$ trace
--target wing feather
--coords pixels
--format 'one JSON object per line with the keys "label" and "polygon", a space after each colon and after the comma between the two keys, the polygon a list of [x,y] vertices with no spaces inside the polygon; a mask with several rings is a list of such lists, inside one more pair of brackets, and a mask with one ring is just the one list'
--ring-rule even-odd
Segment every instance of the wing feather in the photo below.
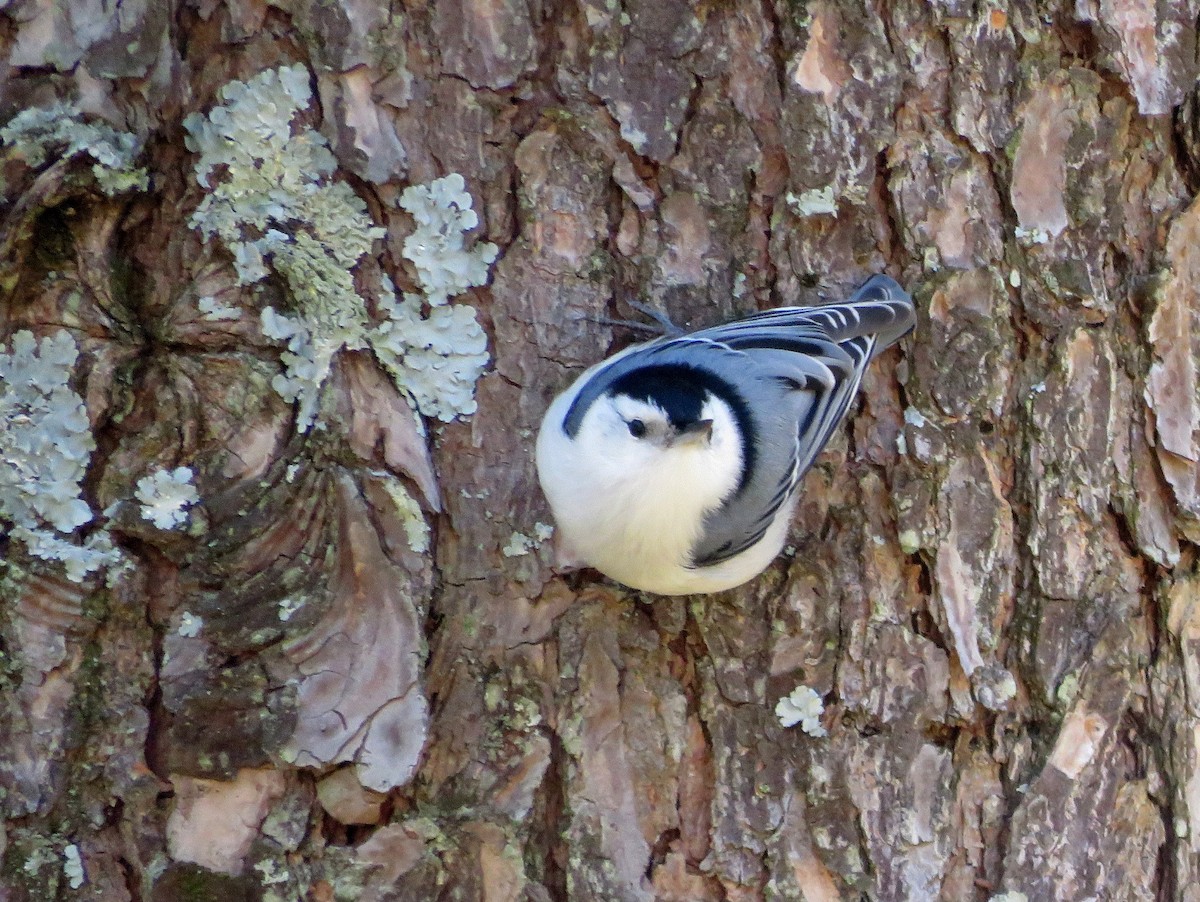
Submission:
{"label": "wing feather", "polygon": [[[791,412],[790,428],[781,429],[773,422],[757,424],[760,445],[757,472],[742,489],[709,517],[692,559],[695,566],[714,565],[737,555],[760,541],[803,477],[846,416],[870,360],[912,329],[915,319],[911,300],[899,285],[887,277],[877,276],[868,281],[849,302],[816,308],[780,308],[694,334],[742,351],[785,389],[781,396],[767,401]],[[795,403],[807,397],[809,404]]]}

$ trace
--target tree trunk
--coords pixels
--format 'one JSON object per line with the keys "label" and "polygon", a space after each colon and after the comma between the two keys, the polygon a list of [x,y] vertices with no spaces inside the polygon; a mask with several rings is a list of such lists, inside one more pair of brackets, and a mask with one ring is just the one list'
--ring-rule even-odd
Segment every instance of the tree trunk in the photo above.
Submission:
{"label": "tree trunk", "polygon": [[[1196,0],[769,2],[434,0],[423,2],[260,0],[0,0],[0,197],[0,901],[12,900],[782,900],[1200,900],[1200,234]],[[673,600],[630,592],[590,572],[559,576],[531,454],[542,412],[581,370],[627,342],[635,297],[694,327],[777,305],[838,299],[880,270],[909,287],[920,311],[916,333],[870,367],[854,414],[805,480],[788,550],[763,576],[735,592]],[[809,717],[785,728],[775,706],[795,690]]]}

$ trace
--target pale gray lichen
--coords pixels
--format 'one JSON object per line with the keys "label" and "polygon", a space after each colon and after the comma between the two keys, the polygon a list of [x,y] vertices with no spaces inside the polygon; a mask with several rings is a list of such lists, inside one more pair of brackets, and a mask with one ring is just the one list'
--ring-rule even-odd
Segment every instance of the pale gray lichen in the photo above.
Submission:
{"label": "pale gray lichen", "polygon": [[508,544],[500,550],[505,557],[513,557],[526,555],[536,547],[536,542],[529,536],[519,532],[514,531],[510,537]]}
{"label": "pale gray lichen", "polygon": [[112,544],[111,537],[107,530],[97,532],[87,537],[82,544],[75,544],[45,530],[29,529],[25,527],[14,527],[9,534],[11,538],[22,543],[31,554],[43,560],[59,562],[63,566],[66,576],[74,582],[83,582],[89,574],[108,568],[107,576],[110,581],[122,572],[120,568],[128,565],[128,561],[122,558],[121,552]]}
{"label": "pale gray lichen", "polygon": [[254,868],[261,876],[261,882],[264,887],[275,885],[287,884],[291,878],[287,868],[272,859],[264,859],[255,863]]}
{"label": "pale gray lichen", "polygon": [[134,162],[141,150],[141,141],[133,134],[116,130],[106,123],[84,121],[80,110],[71,103],[57,102],[49,107],[26,109],[14,116],[0,131],[0,144],[14,148],[32,168],[41,166],[50,155],[63,159],[87,154],[94,160],[92,170],[100,189],[110,196],[136,188],[144,190],[148,187],[148,177],[144,169],[135,166]]}
{"label": "pale gray lichen", "polygon": [[1014,230],[1014,237],[1024,246],[1038,245],[1048,243],[1051,237],[1050,233],[1043,229],[1039,228],[1026,228],[1018,225]]}
{"label": "pale gray lichen", "polygon": [[[332,180],[337,164],[325,138],[313,129],[292,122],[313,100],[307,68],[298,65],[265,72],[246,82],[232,81],[219,91],[220,104],[207,115],[193,114],[185,119],[188,148],[197,153],[196,180],[210,191],[191,218],[193,226],[230,249],[241,284],[256,284],[272,270],[285,279],[295,308],[288,314],[266,307],[261,318],[264,334],[287,345],[281,357],[285,370],[272,383],[281,396],[297,403],[297,427],[303,432],[316,423],[319,393],[339,350],[373,348],[400,388],[410,393],[422,413],[445,420],[474,411],[474,384],[487,361],[486,339],[469,306],[438,312],[449,297],[484,281],[498,250],[487,242],[465,251],[463,234],[478,223],[463,181],[457,174],[405,190],[401,203],[417,220],[417,230],[405,243],[405,254],[413,261],[426,296],[407,296],[397,304],[391,284],[385,278],[379,307],[386,320],[377,326],[369,322],[366,303],[355,289],[352,269],[386,231],[374,225],[361,198],[346,183]],[[430,318],[421,313],[425,302],[435,307]]]}
{"label": "pale gray lichen", "polygon": [[489,266],[495,261],[498,251],[497,245],[481,241],[471,250],[465,249],[465,234],[478,225],[478,217],[472,207],[472,197],[465,189],[465,181],[459,173],[452,174],[433,181],[428,186],[416,185],[408,187],[401,195],[400,206],[415,218],[417,229],[404,241],[403,254],[414,263],[426,300],[433,306],[444,304],[449,298],[486,282]]}
{"label": "pale gray lichen", "polygon": [[304,606],[305,601],[302,596],[289,596],[282,599],[277,603],[279,620],[286,623],[292,616]]}
{"label": "pale gray lichen", "polygon": [[819,694],[809,687],[800,685],[791,694],[780,699],[775,708],[775,713],[781,725],[785,727],[791,727],[799,723],[804,732],[815,737],[825,737],[827,732],[820,722],[820,718],[824,711],[823,703]]}
{"label": "pale gray lichen", "polygon": [[385,295],[379,307],[388,318],[372,333],[372,347],[397,384],[411,395],[421,413],[448,422],[458,415],[475,413],[477,406],[474,396],[475,385],[488,361],[487,338],[475,317],[475,310],[467,305],[438,306],[431,309],[427,318],[421,314],[421,297],[406,292],[401,302]]}
{"label": "pale gray lichen", "polygon": [[180,623],[177,631],[180,636],[188,638],[194,638],[200,635],[203,628],[203,618],[185,611],[181,614]]}
{"label": "pale gray lichen", "polygon": [[198,309],[204,320],[212,322],[236,320],[241,317],[241,310],[225,305],[212,296],[205,296],[198,299]]}
{"label": "pale gray lichen", "polygon": [[909,555],[916,553],[922,546],[921,535],[915,530],[909,529],[900,532],[898,536],[898,541],[904,554]]}
{"label": "pale gray lichen", "polygon": [[63,867],[64,875],[67,879],[70,887],[77,890],[85,883],[85,873],[79,849],[76,844],[68,844],[63,851],[64,858]]}
{"label": "pale gray lichen", "polygon": [[785,197],[787,203],[799,216],[806,216],[836,214],[838,210],[838,204],[833,185],[828,185],[822,188],[804,191],[798,195],[792,192],[788,192]]}
{"label": "pale gray lichen", "polygon": [[207,237],[219,239],[232,253],[240,283],[254,284],[268,275],[268,265],[285,279],[299,316],[289,318],[267,308],[263,315],[266,335],[289,343],[283,360],[288,374],[277,379],[274,386],[284,398],[298,402],[298,426],[303,432],[315,419],[318,391],[329,371],[333,355],[343,346],[362,347],[367,324],[365,304],[355,291],[351,269],[385,231],[372,225],[364,203],[346,183],[329,180],[337,165],[325,139],[312,128],[293,129],[292,120],[309,105],[312,95],[307,68],[299,64],[264,72],[247,82],[232,81],[219,90],[220,103],[206,117],[195,112],[184,120],[187,147],[198,154],[196,180],[209,191],[193,215],[190,223]]}
{"label": "pale gray lichen", "polygon": [[64,330],[39,342],[30,331],[20,331],[13,337],[11,353],[0,353],[0,435],[3,443],[5,468],[0,473],[0,494],[7,517],[18,525],[37,526],[39,519],[61,532],[70,532],[91,520],[93,512],[79,496],[81,482],[95,444],[82,398],[70,388],[69,380],[79,352],[72,337]]}
{"label": "pale gray lichen", "polygon": [[1000,664],[992,663],[978,666],[969,675],[976,699],[987,709],[997,711],[1003,710],[1016,697],[1018,688],[1014,676]]}
{"label": "pale gray lichen", "polygon": [[508,544],[500,550],[505,557],[514,557],[526,555],[538,548],[553,535],[553,527],[543,523],[539,522],[534,525],[534,535],[530,536],[523,533],[514,531],[510,537]]}
{"label": "pale gray lichen", "polygon": [[199,501],[197,490],[192,483],[193,471],[187,467],[179,467],[174,470],[160,470],[139,480],[134,494],[141,505],[140,510],[142,517],[161,529],[173,529],[185,523],[187,519],[186,509]]}
{"label": "pale gray lichen", "polygon": [[22,330],[13,336],[10,352],[0,350],[0,521],[10,524],[9,537],[20,542],[37,558],[62,562],[70,579],[81,582],[87,574],[118,560],[107,533],[95,534],[81,546],[63,538],[93,519],[92,511],[81,495],[81,483],[96,446],[83,400],[68,384],[79,352],[71,335],[63,330],[38,342],[31,332]]}

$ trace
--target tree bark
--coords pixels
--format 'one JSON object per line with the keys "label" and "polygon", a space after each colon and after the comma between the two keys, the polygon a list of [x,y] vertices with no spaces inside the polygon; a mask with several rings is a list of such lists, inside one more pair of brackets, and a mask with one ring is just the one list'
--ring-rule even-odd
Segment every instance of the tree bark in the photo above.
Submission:
{"label": "tree bark", "polygon": [[[662,900],[1172,900],[1200,902],[1200,240],[1197,0],[723,2],[268,0],[0,0],[0,411],[0,900]],[[782,304],[834,301],[882,270],[911,289],[920,315],[916,332],[870,367],[854,415],[806,478],[787,553],[751,585],[712,596],[665,600],[629,591],[590,572],[559,576],[531,454],[542,412],[581,370],[627,342],[635,297],[694,327]],[[775,705],[802,686],[821,716],[785,728]]]}

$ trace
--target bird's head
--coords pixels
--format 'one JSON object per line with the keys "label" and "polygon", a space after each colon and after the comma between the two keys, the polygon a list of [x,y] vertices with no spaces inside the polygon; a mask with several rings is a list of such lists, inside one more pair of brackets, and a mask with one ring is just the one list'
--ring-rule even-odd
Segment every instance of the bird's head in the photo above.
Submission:
{"label": "bird's head", "polygon": [[744,458],[742,430],[734,410],[713,386],[684,369],[647,367],[632,372],[615,381],[608,392],[596,400],[582,420],[576,443],[590,449],[595,458],[592,465],[615,484],[632,478],[648,482],[647,488],[657,494],[658,487],[678,486],[702,499],[706,508],[720,502],[741,483]]}
{"label": "bird's head", "polygon": [[605,441],[627,448],[643,450],[632,453],[655,454],[676,451],[687,453],[703,452],[712,445],[717,416],[714,405],[721,403],[711,396],[705,396],[687,412],[672,410],[653,398],[641,398],[622,393],[614,393],[600,398],[597,422],[605,431]]}

